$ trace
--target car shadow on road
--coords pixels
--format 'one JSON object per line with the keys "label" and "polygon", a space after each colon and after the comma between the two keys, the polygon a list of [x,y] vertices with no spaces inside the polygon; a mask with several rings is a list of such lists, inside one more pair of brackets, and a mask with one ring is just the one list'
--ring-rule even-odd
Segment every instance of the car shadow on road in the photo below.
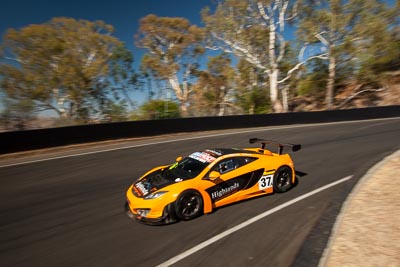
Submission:
{"label": "car shadow on road", "polygon": [[309,174],[301,171],[296,170],[295,173],[297,178],[298,177],[303,177]]}

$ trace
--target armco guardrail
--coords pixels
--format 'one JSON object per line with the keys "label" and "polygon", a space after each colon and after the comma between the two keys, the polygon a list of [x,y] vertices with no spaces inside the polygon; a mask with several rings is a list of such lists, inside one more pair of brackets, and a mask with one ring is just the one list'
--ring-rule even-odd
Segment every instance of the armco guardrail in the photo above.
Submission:
{"label": "armco guardrail", "polygon": [[0,154],[10,153],[45,148],[75,144],[119,139],[185,132],[255,127],[295,124],[330,122],[396,117],[400,117],[400,106],[388,106],[383,107],[343,110],[338,110],[315,112],[283,113],[276,114],[256,115],[227,116],[221,117],[204,117],[192,118],[172,119],[149,121],[138,121],[114,123],[85,125],[44,129],[22,131],[6,132],[0,133]]}

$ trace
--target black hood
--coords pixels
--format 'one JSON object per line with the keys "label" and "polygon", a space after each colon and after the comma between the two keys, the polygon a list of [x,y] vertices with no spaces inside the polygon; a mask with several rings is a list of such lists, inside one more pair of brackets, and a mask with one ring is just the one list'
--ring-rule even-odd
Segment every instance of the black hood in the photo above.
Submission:
{"label": "black hood", "polygon": [[168,171],[169,170],[162,169],[161,170],[157,170],[149,174],[133,184],[134,190],[133,188],[133,193],[138,197],[145,197],[150,194],[156,191],[169,185],[177,182],[171,177],[167,177],[166,171],[167,173]]}

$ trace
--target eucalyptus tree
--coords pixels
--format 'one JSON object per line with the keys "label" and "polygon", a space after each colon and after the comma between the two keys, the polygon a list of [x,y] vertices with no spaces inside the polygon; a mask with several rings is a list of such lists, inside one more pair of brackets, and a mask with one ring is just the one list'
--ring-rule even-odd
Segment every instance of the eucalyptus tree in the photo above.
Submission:
{"label": "eucalyptus tree", "polygon": [[[114,96],[114,100],[128,103],[130,109],[132,110],[136,108],[136,104],[130,95],[132,89],[137,89],[143,86],[142,78],[140,74],[135,71],[133,67],[134,58],[131,52],[123,46],[119,46],[114,49],[110,61],[109,59],[110,76],[108,81],[107,86],[112,89]],[[110,104],[114,107],[115,102]],[[120,96],[122,93],[122,101]]]}
{"label": "eucalyptus tree", "polygon": [[190,91],[191,93],[190,82],[194,69],[198,68],[198,58],[206,51],[201,44],[204,38],[204,30],[194,25],[191,25],[189,21],[183,18],[179,18],[159,17],[155,15],[148,15],[140,20],[140,25],[139,32],[136,36],[136,46],[147,49],[148,53],[142,58],[142,68],[150,70],[151,73],[161,79],[168,81],[172,88],[180,104],[180,109],[183,115],[187,114],[188,102]]}
{"label": "eucalyptus tree", "polygon": [[[391,40],[388,30],[393,24],[393,20],[398,10],[394,9],[390,10],[382,1],[370,0],[327,0],[315,1],[304,1],[310,5],[304,5],[297,33],[298,39],[315,45],[319,45],[327,50],[328,60],[328,74],[325,93],[325,104],[327,109],[332,109],[335,105],[334,101],[335,93],[335,82],[337,79],[338,68],[347,68],[343,65],[354,65],[355,70],[362,74],[362,73],[378,63],[400,55],[397,48],[397,55],[395,45]],[[373,77],[372,73],[369,72],[366,76]],[[351,71],[346,74],[351,77]]]}
{"label": "eucalyptus tree", "polygon": [[264,76],[262,72],[253,65],[241,58],[237,65],[236,88],[235,93],[235,97],[238,104],[244,112],[246,114],[262,114],[269,113],[271,110],[270,100],[267,93],[267,90],[264,85]]}
{"label": "eucalyptus tree", "polygon": [[298,60],[283,74],[282,65],[286,60],[287,54],[287,48],[290,44],[287,40],[289,34],[288,23],[296,18],[298,13],[298,2],[294,0],[227,0],[220,2],[212,15],[207,7],[202,12],[203,18],[209,38],[208,48],[218,50],[222,50],[244,59],[263,71],[268,76],[270,96],[274,112],[287,111],[287,106],[284,107],[279,97],[279,88],[284,88],[294,72],[309,60],[316,58],[325,58],[327,54],[323,52],[309,56],[305,56],[305,47],[301,48]]}
{"label": "eucalyptus tree", "polygon": [[400,0],[389,6],[386,1],[368,0],[363,1],[357,0],[351,0],[351,7],[357,15],[354,20],[354,27],[351,34],[358,40],[353,45],[351,50],[353,57],[357,60],[358,66],[358,76],[359,82],[366,83],[379,80],[379,77],[382,72],[393,70],[398,70],[400,66]]}
{"label": "eucalyptus tree", "polygon": [[123,45],[118,39],[112,36],[113,27],[101,21],[94,22],[69,18],[54,18],[49,22],[37,25],[29,25],[19,30],[9,29],[4,37],[0,53],[2,57],[0,66],[1,88],[7,97],[16,100],[29,99],[34,102],[35,111],[53,110],[61,117],[87,119],[98,112],[107,101],[109,90],[103,83],[109,75],[109,62],[113,55],[113,50]]}
{"label": "eucalyptus tree", "polygon": [[197,71],[195,76],[198,76],[198,80],[194,87],[196,91],[197,98],[194,104],[198,109],[202,109],[207,111],[208,115],[215,115],[222,116],[226,114],[227,107],[237,108],[234,102],[234,81],[235,73],[230,57],[225,54],[221,54],[214,57],[208,57],[207,70]]}

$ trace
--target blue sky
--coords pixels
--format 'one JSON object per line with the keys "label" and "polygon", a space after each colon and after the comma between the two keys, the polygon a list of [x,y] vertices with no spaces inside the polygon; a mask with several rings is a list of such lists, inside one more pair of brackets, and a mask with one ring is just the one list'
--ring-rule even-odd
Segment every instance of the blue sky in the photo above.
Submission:
{"label": "blue sky", "polygon": [[[133,52],[135,59],[135,65],[140,63],[142,52],[134,46],[133,35],[137,32],[139,24],[139,20],[149,14],[153,14],[164,17],[183,17],[189,20],[193,24],[203,27],[200,14],[201,9],[207,6],[212,6],[215,0],[123,0],[104,1],[84,0],[66,0],[62,1],[48,0],[6,0],[2,2],[0,13],[0,31],[1,37],[5,34],[6,30],[10,28],[20,29],[30,24],[41,24],[49,21],[54,17],[71,17],[77,19],[83,19],[92,21],[101,20],[113,26],[115,30],[114,36],[124,42],[128,48]],[[146,97],[144,93],[136,92],[136,98],[142,98]]]}
{"label": "blue sky", "polygon": [[78,19],[95,20],[102,20],[114,26],[116,31],[115,36],[125,42],[129,47],[133,46],[133,36],[137,31],[139,20],[143,17],[149,14],[155,14],[159,16],[178,17],[184,17],[191,21],[192,24],[201,25],[200,11],[203,7],[212,5],[212,0],[133,0],[129,1],[125,0],[104,1],[82,0],[57,1],[51,0],[15,0],[13,1],[7,0],[2,2],[0,14],[0,32],[2,36],[8,28],[20,28],[32,24],[40,24],[49,21],[51,18],[64,16]]}

